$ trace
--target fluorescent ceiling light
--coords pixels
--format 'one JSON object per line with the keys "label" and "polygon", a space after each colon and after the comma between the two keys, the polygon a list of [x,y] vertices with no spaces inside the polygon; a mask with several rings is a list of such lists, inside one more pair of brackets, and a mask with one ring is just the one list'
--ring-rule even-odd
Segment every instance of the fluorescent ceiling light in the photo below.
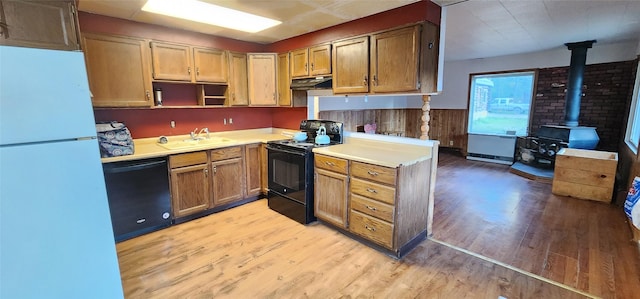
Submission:
{"label": "fluorescent ceiling light", "polygon": [[281,21],[271,19],[224,7],[195,0],[149,0],[141,9],[145,11],[169,16],[213,25],[252,33],[258,32],[271,27],[281,24]]}

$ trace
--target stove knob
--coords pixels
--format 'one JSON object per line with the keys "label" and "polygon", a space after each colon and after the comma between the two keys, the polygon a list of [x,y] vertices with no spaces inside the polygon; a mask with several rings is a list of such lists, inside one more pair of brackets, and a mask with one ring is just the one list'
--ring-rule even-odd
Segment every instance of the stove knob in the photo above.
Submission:
{"label": "stove knob", "polygon": [[547,153],[547,155],[551,157],[555,155],[555,151],[553,150],[549,150]]}

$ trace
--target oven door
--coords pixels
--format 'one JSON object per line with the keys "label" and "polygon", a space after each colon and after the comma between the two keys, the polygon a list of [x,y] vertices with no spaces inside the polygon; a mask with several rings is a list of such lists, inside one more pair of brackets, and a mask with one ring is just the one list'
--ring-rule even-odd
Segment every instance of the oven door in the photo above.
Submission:
{"label": "oven door", "polygon": [[305,204],[306,177],[309,170],[307,166],[311,153],[291,151],[284,149],[267,147],[268,153],[268,186],[270,191],[273,191],[299,202]]}

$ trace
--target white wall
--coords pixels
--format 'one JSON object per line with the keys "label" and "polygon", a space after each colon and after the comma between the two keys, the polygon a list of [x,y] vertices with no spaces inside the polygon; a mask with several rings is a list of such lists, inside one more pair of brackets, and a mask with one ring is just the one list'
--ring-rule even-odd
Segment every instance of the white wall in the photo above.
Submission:
{"label": "white wall", "polygon": [[[570,51],[564,47],[551,50],[522,54],[479,59],[452,61],[444,61],[444,73],[443,90],[440,95],[432,96],[431,109],[466,109],[468,100],[469,74],[475,73],[524,69],[568,66],[570,62]],[[593,64],[633,60],[640,51],[640,44],[634,41],[624,43],[601,45],[597,43],[587,53],[587,64]]]}

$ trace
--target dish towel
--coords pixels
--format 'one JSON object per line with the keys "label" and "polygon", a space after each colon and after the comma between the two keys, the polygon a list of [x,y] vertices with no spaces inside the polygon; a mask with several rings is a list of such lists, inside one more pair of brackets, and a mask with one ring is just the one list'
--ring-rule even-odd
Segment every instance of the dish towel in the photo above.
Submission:
{"label": "dish towel", "polygon": [[640,198],[640,177],[635,177],[632,183],[632,185],[627,195],[624,207],[624,210],[627,216],[636,228],[640,229],[640,204],[638,203]]}

